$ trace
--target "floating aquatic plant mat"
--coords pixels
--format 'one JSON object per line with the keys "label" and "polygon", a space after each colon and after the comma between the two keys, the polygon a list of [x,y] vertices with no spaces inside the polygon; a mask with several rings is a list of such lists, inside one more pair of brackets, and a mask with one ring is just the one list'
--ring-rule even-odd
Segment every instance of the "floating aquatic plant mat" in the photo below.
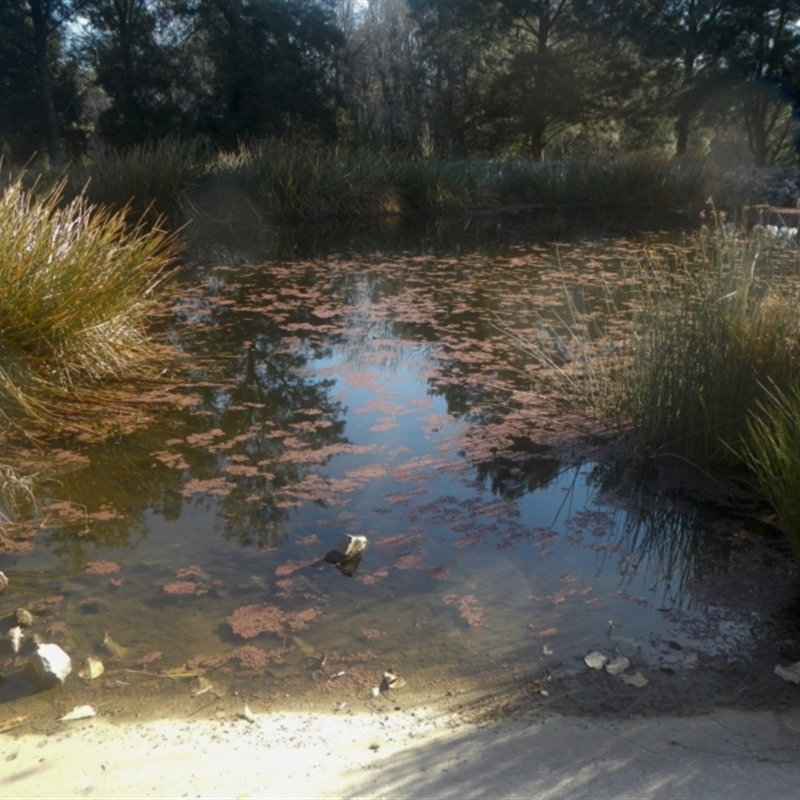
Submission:
{"label": "floating aquatic plant mat", "polygon": [[[755,659],[769,624],[754,625],[752,606],[699,593],[697,580],[713,552],[716,565],[730,564],[749,537],[744,523],[736,523],[736,537],[716,535],[713,510],[677,504],[666,494],[622,507],[609,499],[617,485],[615,464],[562,457],[598,424],[550,379],[552,365],[533,358],[520,343],[561,339],[573,357],[552,363],[580,381],[583,356],[572,335],[583,329],[613,343],[634,295],[622,265],[640,257],[644,243],[616,240],[558,247],[529,246],[496,257],[411,255],[333,256],[312,261],[199,267],[179,286],[169,338],[195,370],[183,406],[166,411],[159,423],[111,442],[83,445],[78,459],[38,496],[38,549],[0,561],[11,582],[0,600],[4,638],[20,606],[31,612],[18,652],[0,654],[7,717],[61,715],[88,703],[101,714],[156,705],[189,714],[221,712],[232,692],[257,703],[307,702],[381,709],[402,693],[456,698],[471,685],[490,691],[513,680],[536,688],[536,701],[552,703],[583,681],[605,681],[609,691],[647,694],[661,684],[653,675],[667,660],[674,671],[717,664],[731,653]],[[62,645],[78,668],[90,655],[105,665],[97,678],[70,677],[54,701],[27,697],[21,674],[36,636]],[[346,534],[367,537],[367,547],[358,564],[325,558]],[[582,659],[594,650],[625,670],[591,672]],[[771,579],[759,596],[765,606],[780,604],[784,583]],[[767,558],[783,570],[781,555],[758,553],[746,562],[749,568]],[[632,690],[619,676],[639,674],[650,682]],[[749,591],[762,573],[750,572],[738,585]]]}

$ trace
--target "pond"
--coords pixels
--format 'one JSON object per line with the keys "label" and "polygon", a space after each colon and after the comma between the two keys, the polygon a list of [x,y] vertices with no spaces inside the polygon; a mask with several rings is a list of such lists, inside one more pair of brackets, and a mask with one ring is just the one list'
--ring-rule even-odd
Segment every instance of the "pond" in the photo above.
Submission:
{"label": "pond", "polygon": [[[541,368],[523,348],[545,325],[566,338],[569,325],[602,325],[609,283],[652,241],[674,241],[675,233],[620,230],[604,222],[540,215],[479,216],[322,230],[316,226],[244,236],[229,229],[206,233],[188,257],[165,334],[184,355],[193,379],[170,389],[179,406],[148,427],[99,446],[70,444],[55,455],[63,469],[38,500],[43,521],[32,551],[0,554],[0,566],[12,583],[0,603],[6,635],[20,606],[34,615],[20,654],[0,653],[2,716],[47,714],[85,701],[108,710],[154,709],[179,694],[192,714],[211,698],[237,693],[285,702],[324,702],[326,696],[371,702],[387,670],[407,681],[408,690],[454,691],[515,678],[564,680],[586,668],[582,658],[594,650],[630,659],[629,674],[667,666],[673,672],[753,653],[760,647],[752,609],[724,605],[703,587],[737,558],[737,545],[719,508],[664,491],[643,496],[624,464],[571,457],[568,444],[582,423],[564,424],[541,382]],[[65,648],[78,672],[89,655],[103,661],[106,671],[92,682],[72,676],[62,689],[39,693],[21,675],[34,635]],[[347,536],[367,539],[363,559],[341,564],[324,559]],[[790,571],[779,551],[770,558]]]}

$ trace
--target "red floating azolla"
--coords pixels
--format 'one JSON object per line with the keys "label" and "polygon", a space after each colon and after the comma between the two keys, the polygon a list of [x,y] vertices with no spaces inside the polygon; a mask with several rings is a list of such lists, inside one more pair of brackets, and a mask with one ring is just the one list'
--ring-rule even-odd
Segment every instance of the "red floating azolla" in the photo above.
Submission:
{"label": "red floating azolla", "polygon": [[93,562],[88,562],[85,568],[85,573],[93,575],[113,574],[120,572],[120,565],[114,562],[106,561],[97,561]]}

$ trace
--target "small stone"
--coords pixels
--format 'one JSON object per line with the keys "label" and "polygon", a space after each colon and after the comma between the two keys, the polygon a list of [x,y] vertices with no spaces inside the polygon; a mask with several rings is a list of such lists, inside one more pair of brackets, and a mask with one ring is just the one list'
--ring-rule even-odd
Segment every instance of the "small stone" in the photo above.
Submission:
{"label": "small stone", "polygon": [[22,626],[28,627],[32,625],[34,621],[34,616],[27,608],[17,608],[15,614],[15,618],[18,624]]}
{"label": "small stone", "polygon": [[103,662],[99,659],[92,656],[88,656],[82,669],[78,673],[79,677],[86,680],[92,680],[100,676],[104,673],[105,669]]}
{"label": "small stone", "polygon": [[603,654],[598,651],[593,651],[584,657],[584,661],[589,668],[599,670],[608,662],[608,658]]}
{"label": "small stone", "polygon": [[96,716],[96,711],[92,706],[88,705],[74,707],[70,712],[59,718],[59,721],[63,722],[84,719],[90,718]]}
{"label": "small stone", "polygon": [[352,559],[363,554],[367,546],[367,538],[362,535],[345,534],[340,541],[336,549],[346,559]]}
{"label": "small stone", "polygon": [[0,570],[0,594],[2,594],[9,585],[9,581],[6,575]]}
{"label": "small stone", "polygon": [[72,671],[72,665],[70,657],[59,645],[50,643],[37,644],[35,652],[29,659],[25,668],[25,673],[39,688],[48,688],[63,683]]}
{"label": "small stone", "polygon": [[608,662],[605,666],[607,672],[612,675],[617,675],[625,671],[630,666],[630,662],[628,658],[620,655]]}
{"label": "small stone", "polygon": [[12,651],[16,654],[20,652],[21,643],[24,636],[24,632],[20,626],[16,626],[8,631],[8,640],[10,643]]}
{"label": "small stone", "polygon": [[639,688],[646,686],[650,681],[639,672],[638,672],[631,676],[627,675],[621,675],[620,679],[627,684]]}
{"label": "small stone", "polygon": [[774,669],[775,674],[785,680],[796,684],[800,684],[800,662],[797,662],[785,668],[780,665],[776,665]]}
{"label": "small stone", "polygon": [[106,632],[104,637],[103,646],[106,652],[113,658],[119,660],[123,659],[127,653],[127,648],[119,644],[111,637],[110,633]]}
{"label": "small stone", "polygon": [[393,690],[403,688],[407,685],[407,681],[403,678],[390,671],[384,673],[380,689],[384,691]]}

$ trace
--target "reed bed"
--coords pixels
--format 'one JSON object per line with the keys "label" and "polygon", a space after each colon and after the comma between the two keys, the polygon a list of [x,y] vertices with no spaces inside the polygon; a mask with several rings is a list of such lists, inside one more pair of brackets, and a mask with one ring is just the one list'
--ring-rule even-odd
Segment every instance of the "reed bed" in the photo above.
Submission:
{"label": "reed bed", "polygon": [[707,183],[707,173],[703,163],[690,159],[677,160],[660,154],[647,153],[624,156],[612,160],[547,164],[515,161],[497,166],[495,191],[508,202],[522,202],[548,204],[571,204],[631,210],[637,209],[682,210],[704,202]]}
{"label": "reed bed", "polygon": [[620,412],[634,421],[642,440],[654,451],[673,453],[707,467],[720,468],[742,464],[741,452],[748,438],[748,420],[770,404],[769,386],[782,393],[797,381],[800,355],[800,321],[797,316],[798,294],[795,281],[800,267],[797,249],[783,246],[760,227],[748,231],[717,216],[712,226],[703,228],[693,246],[671,262],[653,257],[641,265],[641,311],[634,327],[635,344],[630,369],[622,378]]}
{"label": "reed bed", "polygon": [[298,219],[305,219],[336,215],[359,216],[425,211],[463,210],[488,201],[481,187],[462,166],[438,161],[420,161],[398,154],[394,155],[337,149],[313,145],[303,148],[281,141],[261,141],[232,154],[219,153],[212,171],[213,177],[227,187],[244,190],[263,214]]}
{"label": "reed bed", "polygon": [[454,162],[420,158],[404,153],[371,151],[270,139],[241,144],[235,151],[216,151],[207,143],[170,140],[137,146],[124,151],[109,151],[68,169],[68,190],[74,196],[83,193],[91,202],[116,208],[127,207],[130,219],[165,215],[174,221],[225,216],[226,195],[232,210],[244,198],[257,215],[308,220],[328,216],[363,216],[417,212],[449,212],[511,204],[569,204],[621,209],[685,209],[704,201],[707,173],[701,162],[671,159],[659,154],[637,154],[608,161],[545,164],[519,160]]}
{"label": "reed bed", "polygon": [[176,139],[169,139],[158,142],[137,145],[122,151],[108,150],[69,168],[65,195],[71,198],[82,196],[91,203],[117,209],[125,208],[129,221],[136,222],[144,218],[152,222],[162,217],[178,223],[191,215],[190,196],[208,174],[210,153],[199,141],[182,142]]}
{"label": "reed bed", "polygon": [[9,184],[0,198],[0,395],[5,423],[22,420],[58,425],[66,415],[88,415],[102,407],[102,387],[110,381],[150,376],[161,352],[148,331],[151,316],[160,308],[158,289],[177,253],[176,237],[157,226],[128,225],[126,207],[114,213],[91,205],[82,194],[64,203],[64,182],[41,191],[24,189],[22,177]]}
{"label": "reed bed", "polygon": [[[796,312],[800,301],[800,254],[796,246],[780,241],[760,227],[749,229],[727,222],[723,214],[715,213],[710,222],[681,245],[649,248],[636,263],[629,263],[621,276],[604,289],[603,308],[578,310],[571,303],[571,292],[565,291],[570,321],[553,320],[518,345],[543,367],[552,392],[567,406],[579,406],[616,428],[635,429],[637,442],[649,453],[669,453],[710,469],[740,468],[751,433],[747,423],[768,413],[775,398],[791,391],[800,379],[800,318]],[[565,290],[575,277],[564,275]]]}

